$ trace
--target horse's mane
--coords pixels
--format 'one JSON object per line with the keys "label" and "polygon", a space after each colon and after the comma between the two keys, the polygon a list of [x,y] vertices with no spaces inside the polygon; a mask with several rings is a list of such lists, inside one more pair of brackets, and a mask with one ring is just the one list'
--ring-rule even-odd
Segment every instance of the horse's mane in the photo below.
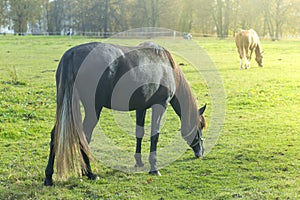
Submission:
{"label": "horse's mane", "polygon": [[193,95],[187,80],[184,75],[182,71],[178,66],[169,51],[165,49],[165,53],[168,58],[171,65],[174,70],[175,78],[177,80],[176,85],[176,92],[175,96],[177,95],[176,99],[180,98],[180,96],[185,98],[185,102],[187,99],[189,103],[187,109],[185,112],[189,114],[187,122],[188,124],[192,122],[193,120],[197,120],[197,127],[198,129],[202,129],[206,127],[206,121],[204,116],[202,115],[199,116],[197,103],[195,98]]}
{"label": "horse's mane", "polygon": [[185,102],[187,101],[188,103],[185,108],[187,110],[183,111],[188,115],[184,117],[187,119],[186,123],[189,124],[193,124],[192,122],[193,120],[197,120],[197,128],[202,128],[206,127],[206,122],[204,116],[199,116],[197,110],[198,112],[197,103],[195,98],[193,95],[187,80],[186,79],[183,73],[176,63],[173,57],[169,51],[157,44],[152,42],[145,42],[140,44],[139,43],[138,47],[151,48],[155,49],[156,54],[162,56],[166,56],[166,57],[169,61],[173,70],[176,82],[176,91],[175,96],[177,103],[176,103],[172,105],[176,113],[181,117],[182,112],[181,112],[179,103],[179,99],[183,97]]}
{"label": "horse's mane", "polygon": [[171,54],[168,50],[164,49],[164,51],[169,60],[171,65],[173,69],[176,69],[177,67],[177,65],[173,58]]}

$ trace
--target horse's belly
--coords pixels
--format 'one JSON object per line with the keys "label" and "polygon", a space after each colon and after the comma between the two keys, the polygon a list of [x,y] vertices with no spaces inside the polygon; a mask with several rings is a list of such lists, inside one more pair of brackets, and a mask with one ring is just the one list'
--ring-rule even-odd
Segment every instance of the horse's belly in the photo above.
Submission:
{"label": "horse's belly", "polygon": [[150,107],[155,104],[162,104],[170,100],[173,95],[174,95],[174,91],[170,90],[171,89],[157,84],[152,83],[150,84],[146,84],[139,87],[133,87],[133,85],[127,84],[114,89],[111,96],[110,101],[106,103],[105,107],[116,110],[125,111],[135,110],[146,109]]}

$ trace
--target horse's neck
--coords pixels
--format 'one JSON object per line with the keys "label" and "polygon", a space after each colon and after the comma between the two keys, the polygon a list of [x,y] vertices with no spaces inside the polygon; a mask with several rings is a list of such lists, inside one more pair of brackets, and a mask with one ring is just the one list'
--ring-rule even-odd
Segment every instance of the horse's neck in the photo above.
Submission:
{"label": "horse's neck", "polygon": [[256,57],[260,57],[262,54],[262,50],[259,40],[257,43],[257,46],[255,50]]}
{"label": "horse's neck", "polygon": [[174,110],[180,118],[181,122],[181,130],[182,136],[186,136],[186,135],[191,133],[194,130],[196,130],[198,121],[198,114],[196,101],[187,82],[182,73],[183,72],[179,72],[179,77],[176,78],[178,82],[176,90],[175,97],[171,100],[171,104]]}

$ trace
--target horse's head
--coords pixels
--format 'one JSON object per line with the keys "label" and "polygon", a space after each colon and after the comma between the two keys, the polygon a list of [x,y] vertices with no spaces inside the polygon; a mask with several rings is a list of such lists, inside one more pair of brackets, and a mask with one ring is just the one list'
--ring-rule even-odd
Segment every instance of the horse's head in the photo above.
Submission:
{"label": "horse's head", "polygon": [[262,67],[263,67],[263,53],[260,53],[260,55],[256,55],[256,58],[255,59],[259,66]]}
{"label": "horse's head", "polygon": [[204,148],[202,135],[202,131],[205,126],[206,128],[206,123],[203,114],[206,108],[206,105],[203,106],[203,107],[199,109],[199,121],[197,129],[197,131],[196,135],[191,144],[190,147],[193,149],[195,157],[197,158],[201,157],[204,153]]}

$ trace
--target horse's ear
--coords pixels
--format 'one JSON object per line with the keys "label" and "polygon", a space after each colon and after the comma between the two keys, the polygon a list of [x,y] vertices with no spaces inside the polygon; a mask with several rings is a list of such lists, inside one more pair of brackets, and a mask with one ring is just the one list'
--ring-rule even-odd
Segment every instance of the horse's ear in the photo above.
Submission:
{"label": "horse's ear", "polygon": [[198,112],[199,112],[199,115],[202,115],[204,112],[206,108],[206,103],[204,106],[200,108]]}

